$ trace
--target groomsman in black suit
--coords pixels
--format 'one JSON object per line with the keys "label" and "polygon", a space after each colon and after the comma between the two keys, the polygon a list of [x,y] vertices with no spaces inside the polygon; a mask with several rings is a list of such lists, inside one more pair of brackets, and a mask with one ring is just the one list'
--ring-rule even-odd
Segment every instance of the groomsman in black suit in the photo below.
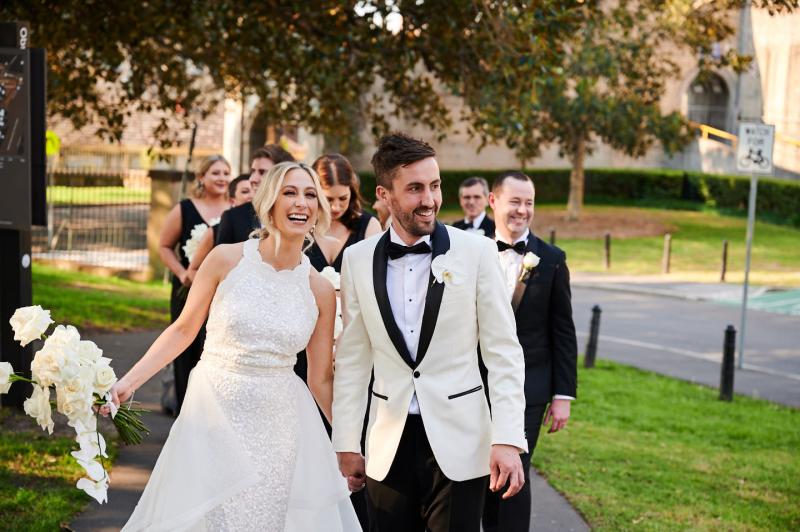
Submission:
{"label": "groomsman in black suit", "polygon": [[463,220],[459,220],[453,223],[453,227],[464,230],[477,232],[489,238],[494,238],[495,234],[495,222],[486,214],[486,210],[489,192],[489,187],[487,181],[481,177],[471,177],[462,182],[459,188],[459,201],[465,216]]}
{"label": "groomsman in black suit", "polygon": [[[223,213],[216,236],[215,245],[229,243],[237,243],[245,241],[253,230],[259,228],[260,224],[251,201],[247,203],[234,207]],[[261,181],[272,166],[282,162],[295,160],[291,154],[276,144],[269,144],[257,149],[253,155],[251,166],[250,183],[255,195]]]}
{"label": "groomsman in black suit", "polygon": [[577,340],[572,316],[570,282],[565,253],[535,236],[529,229],[533,218],[535,189],[531,178],[520,172],[506,172],[494,181],[489,200],[496,222],[496,238],[501,264],[505,273],[507,293],[515,313],[517,334],[525,356],[525,428],[529,451],[521,455],[525,473],[525,485],[519,493],[503,501],[496,492],[487,492],[483,521],[484,532],[500,532],[529,531],[531,515],[531,499],[529,466],[542,424],[550,426],[548,432],[553,433],[565,428],[569,418],[571,401],[576,397]]}

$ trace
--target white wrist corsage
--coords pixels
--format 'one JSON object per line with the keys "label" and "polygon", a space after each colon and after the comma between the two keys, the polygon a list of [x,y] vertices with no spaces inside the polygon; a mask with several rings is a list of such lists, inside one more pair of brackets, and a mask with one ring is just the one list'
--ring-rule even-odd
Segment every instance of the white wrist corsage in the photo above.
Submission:
{"label": "white wrist corsage", "polygon": [[522,269],[518,282],[525,282],[529,279],[531,275],[540,262],[540,258],[535,254],[531,252],[527,252],[523,258]]}
{"label": "white wrist corsage", "polygon": [[450,285],[457,286],[463,283],[464,279],[464,272],[458,269],[458,264],[449,250],[447,253],[438,256],[431,262],[431,270],[436,282],[443,283]]}

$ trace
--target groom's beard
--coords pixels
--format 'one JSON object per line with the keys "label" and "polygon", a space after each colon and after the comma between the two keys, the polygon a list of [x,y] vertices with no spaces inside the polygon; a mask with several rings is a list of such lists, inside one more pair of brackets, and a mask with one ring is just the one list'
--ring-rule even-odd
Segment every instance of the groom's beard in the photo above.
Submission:
{"label": "groom's beard", "polygon": [[[431,206],[420,206],[411,211],[401,211],[398,204],[395,200],[391,200],[390,203],[392,216],[407,233],[416,237],[422,237],[432,234],[435,228],[436,222],[435,218],[439,211],[439,206],[435,205]],[[428,221],[420,219],[417,213],[421,211],[429,211],[433,210],[434,216]]]}

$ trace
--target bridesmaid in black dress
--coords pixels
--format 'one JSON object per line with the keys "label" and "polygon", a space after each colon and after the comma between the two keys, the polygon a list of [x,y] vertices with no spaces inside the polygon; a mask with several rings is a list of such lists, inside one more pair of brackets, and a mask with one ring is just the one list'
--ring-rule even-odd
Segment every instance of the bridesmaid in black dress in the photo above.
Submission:
{"label": "bridesmaid in black dress", "polygon": [[[185,255],[184,247],[191,236],[191,232],[197,225],[204,224],[208,226],[216,224],[222,213],[230,207],[228,196],[228,187],[231,177],[230,165],[220,154],[206,158],[201,164],[197,174],[192,197],[181,200],[170,212],[166,218],[161,233],[159,247],[159,255],[164,264],[173,273],[170,306],[171,321],[175,321],[182,311],[193,276],[189,269],[190,258]],[[189,374],[201,356],[206,331],[202,329],[196,338],[173,363],[175,375],[175,385],[177,404],[175,415],[179,413],[187,387]]]}
{"label": "bridesmaid in black dress", "polygon": [[363,199],[360,193],[360,180],[347,159],[340,154],[327,154],[319,157],[312,166],[319,176],[326,196],[331,206],[332,224],[326,235],[316,241],[307,252],[311,263],[319,272],[329,265],[340,273],[344,251],[347,247],[382,231],[379,221],[372,215],[363,211],[362,207]]}
{"label": "bridesmaid in black dress", "polygon": [[[347,159],[340,154],[327,154],[319,157],[312,166],[319,176],[324,193],[330,204],[332,221],[330,228],[323,237],[315,239],[314,243],[306,252],[313,267],[319,271],[328,266],[332,267],[340,274],[344,251],[347,247],[382,231],[380,224],[377,218],[363,211],[362,204],[363,200],[360,193],[360,180]],[[351,500],[363,530],[369,530],[365,493],[365,489],[351,494]],[[294,370],[299,373],[305,372],[303,365],[305,352],[298,355],[298,364]],[[326,425],[330,435],[331,429]]]}

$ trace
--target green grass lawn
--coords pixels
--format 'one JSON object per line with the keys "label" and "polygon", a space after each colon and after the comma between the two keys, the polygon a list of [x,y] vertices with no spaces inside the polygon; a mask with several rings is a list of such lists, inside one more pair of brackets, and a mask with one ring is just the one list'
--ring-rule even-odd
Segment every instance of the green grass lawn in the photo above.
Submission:
{"label": "green grass lawn", "polygon": [[[715,282],[719,280],[723,240],[729,240],[728,272],[726,280],[730,282],[742,282],[744,276],[746,219],[739,216],[724,215],[712,210],[696,211],[589,205],[584,209],[588,212],[611,212],[622,213],[634,224],[643,217],[659,220],[672,229],[672,249],[671,272],[664,280],[682,280]],[[577,272],[604,272],[628,275],[649,275],[660,274],[664,240],[663,235],[631,238],[616,238],[614,228],[608,228],[612,235],[611,254],[611,270],[605,270],[603,262],[603,238],[557,238],[557,245],[566,252],[570,269]],[[800,229],[758,221],[755,226],[750,281],[757,284],[800,287]],[[461,211],[449,209],[441,212],[442,219],[451,221],[459,217]],[[563,211],[562,205],[537,205],[537,212]],[[549,235],[539,235],[546,239]]]}
{"label": "green grass lawn", "polygon": [[150,188],[134,188],[119,186],[89,186],[85,187],[71,186],[50,186],[47,190],[47,198],[49,203],[56,204],[74,204],[87,205],[117,203],[141,203],[150,204]]}
{"label": "green grass lawn", "polygon": [[542,434],[532,463],[585,517],[593,528],[605,530],[799,530],[800,522],[800,411],[766,402],[737,396],[732,404],[718,401],[718,391],[601,360],[595,370],[579,370],[579,400],[574,404],[568,430],[555,434]]}
{"label": "green grass lawn", "polygon": [[114,278],[102,277],[79,272],[61,270],[51,267],[34,263],[33,270],[33,303],[51,310],[51,315],[57,323],[71,324],[81,329],[99,329],[117,331],[166,327],[169,322],[169,287],[161,282],[144,283]]}
{"label": "green grass lawn", "polygon": [[[17,531],[56,531],[88,504],[97,504],[89,496],[75,487],[77,480],[86,474],[69,453],[79,447],[64,428],[52,437],[37,428],[34,420],[5,408],[0,410],[0,510],[0,530]],[[111,443],[108,448],[111,463],[116,453],[116,447]]]}

